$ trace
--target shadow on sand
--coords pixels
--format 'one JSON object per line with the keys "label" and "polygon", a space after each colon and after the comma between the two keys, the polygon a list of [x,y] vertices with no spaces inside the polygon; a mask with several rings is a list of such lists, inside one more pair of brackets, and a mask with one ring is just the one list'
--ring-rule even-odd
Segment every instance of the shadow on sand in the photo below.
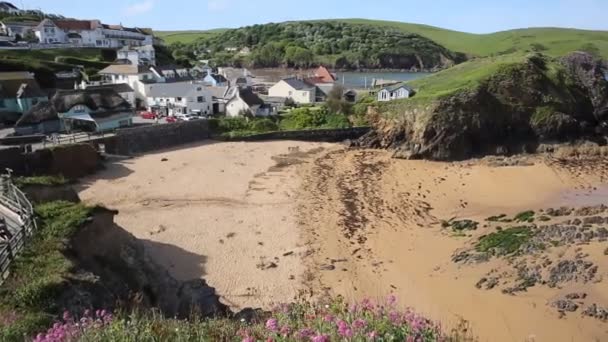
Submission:
{"label": "shadow on sand", "polygon": [[165,267],[173,277],[180,281],[188,281],[194,279],[199,279],[207,275],[204,266],[207,261],[207,256],[196,254],[185,250],[177,246],[149,240],[140,239],[144,246],[147,255],[155,262]]}

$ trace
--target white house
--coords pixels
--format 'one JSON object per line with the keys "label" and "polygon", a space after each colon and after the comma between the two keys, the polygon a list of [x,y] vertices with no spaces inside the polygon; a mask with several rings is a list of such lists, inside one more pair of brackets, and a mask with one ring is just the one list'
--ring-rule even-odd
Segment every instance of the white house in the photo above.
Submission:
{"label": "white house", "polygon": [[217,87],[228,86],[229,84],[228,80],[222,75],[216,74],[208,74],[204,77],[203,81],[208,84],[212,86]]}
{"label": "white house", "polygon": [[67,40],[65,32],[56,25],[52,20],[48,19],[43,19],[34,30],[35,34],[38,39],[40,43],[46,44],[59,43],[65,43]]}
{"label": "white house", "polygon": [[65,37],[62,41],[64,43],[70,43],[76,45],[92,46],[101,47],[109,46],[109,41],[105,38],[101,29],[102,25],[99,20],[54,20],[53,22],[63,33]]}
{"label": "white house", "polygon": [[306,104],[315,103],[316,95],[316,86],[315,86],[297,78],[287,78],[280,81],[270,88],[268,92],[268,96],[273,97],[280,97],[293,100],[295,103],[302,104]]}
{"label": "white house", "polygon": [[21,13],[22,11],[10,2],[0,1],[0,12],[5,13],[7,13],[13,15],[17,15]]}
{"label": "white house", "polygon": [[383,102],[391,101],[393,100],[409,98],[415,94],[415,92],[412,88],[405,84],[399,84],[394,86],[381,89],[378,93],[378,101]]}
{"label": "white house", "polygon": [[148,89],[146,93],[148,97],[147,101],[149,110],[172,116],[179,114],[194,114],[202,116],[207,116],[213,114],[212,99],[211,92],[202,84],[181,82],[179,83],[160,83],[145,85]]}
{"label": "white house", "polygon": [[140,100],[137,107],[147,104],[145,102],[147,99],[145,84],[161,82],[164,82],[164,79],[158,79],[155,73],[152,71],[150,66],[127,64],[113,64],[100,71],[99,73],[103,78],[105,83],[115,84],[126,83],[134,90],[136,99]]}
{"label": "white house", "polygon": [[126,46],[117,51],[117,60],[122,61],[128,61],[132,64],[137,65],[156,65],[156,56],[154,47],[151,45],[144,45],[146,46],[132,47]]}
{"label": "white house", "polygon": [[252,92],[251,88],[234,88],[234,95],[226,104],[226,116],[231,117],[239,117],[246,113],[256,116],[265,116],[272,113],[264,108],[264,101]]}
{"label": "white house", "polygon": [[29,21],[13,22],[5,21],[3,22],[7,35],[10,36],[14,41],[15,39],[19,40],[23,39],[29,36],[35,37],[34,32],[35,28],[39,25],[39,22],[33,21]]}

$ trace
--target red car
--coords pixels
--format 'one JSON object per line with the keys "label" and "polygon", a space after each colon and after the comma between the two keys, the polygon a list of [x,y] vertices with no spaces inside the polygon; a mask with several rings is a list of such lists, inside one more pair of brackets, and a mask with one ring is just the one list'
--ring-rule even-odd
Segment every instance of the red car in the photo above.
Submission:
{"label": "red car", "polygon": [[155,114],[151,112],[141,112],[140,115],[141,118],[146,119],[150,119],[152,120],[157,118],[156,114]]}
{"label": "red car", "polygon": [[169,123],[173,123],[177,122],[177,118],[176,118],[173,116],[169,116],[167,117],[166,118],[166,122]]}

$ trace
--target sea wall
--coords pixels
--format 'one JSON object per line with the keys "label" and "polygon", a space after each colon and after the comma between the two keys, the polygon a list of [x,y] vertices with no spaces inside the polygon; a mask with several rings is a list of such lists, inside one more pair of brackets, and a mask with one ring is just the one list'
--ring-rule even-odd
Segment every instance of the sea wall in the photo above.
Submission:
{"label": "sea wall", "polygon": [[171,124],[143,126],[119,130],[115,136],[99,139],[94,141],[95,144],[103,144],[106,153],[120,155],[130,155],[174,147],[180,145],[204,140],[211,138],[211,133],[207,120],[195,120],[197,121],[175,123]]}
{"label": "sea wall", "polygon": [[63,145],[51,148],[37,150],[29,153],[20,148],[0,149],[0,172],[3,172],[5,168],[9,168],[13,170],[14,174],[27,176],[34,175],[61,175],[72,180],[96,172],[101,165],[102,158],[92,145],[85,143],[81,144]]}
{"label": "sea wall", "polygon": [[290,131],[271,132],[269,133],[259,134],[245,137],[231,138],[228,140],[235,141],[254,141],[277,140],[315,141],[316,142],[339,142],[351,139],[358,139],[370,131],[370,127],[355,127],[357,128],[335,129],[322,129],[312,130]]}

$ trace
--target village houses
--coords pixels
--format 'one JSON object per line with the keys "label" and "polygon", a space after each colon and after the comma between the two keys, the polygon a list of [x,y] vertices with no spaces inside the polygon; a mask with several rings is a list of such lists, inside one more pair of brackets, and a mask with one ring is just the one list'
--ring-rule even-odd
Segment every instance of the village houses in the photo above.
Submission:
{"label": "village houses", "polygon": [[234,93],[232,96],[229,94],[231,98],[226,104],[226,117],[237,117],[246,115],[261,116],[267,116],[273,114],[272,109],[264,105],[264,101],[254,93],[250,87],[246,87],[242,88],[232,88]]}
{"label": "village houses", "polygon": [[7,13],[13,15],[17,15],[21,13],[22,11],[10,2],[0,1],[0,12],[5,13]]}
{"label": "village houses", "polygon": [[155,43],[151,29],[133,28],[124,27],[121,25],[106,25],[97,20],[47,19],[38,22],[34,21],[5,21],[0,23],[0,35],[6,40],[16,41],[25,40],[30,41],[34,39],[43,44],[69,44],[75,46],[106,48],[119,48],[127,46],[131,47],[144,46],[151,46]]}

